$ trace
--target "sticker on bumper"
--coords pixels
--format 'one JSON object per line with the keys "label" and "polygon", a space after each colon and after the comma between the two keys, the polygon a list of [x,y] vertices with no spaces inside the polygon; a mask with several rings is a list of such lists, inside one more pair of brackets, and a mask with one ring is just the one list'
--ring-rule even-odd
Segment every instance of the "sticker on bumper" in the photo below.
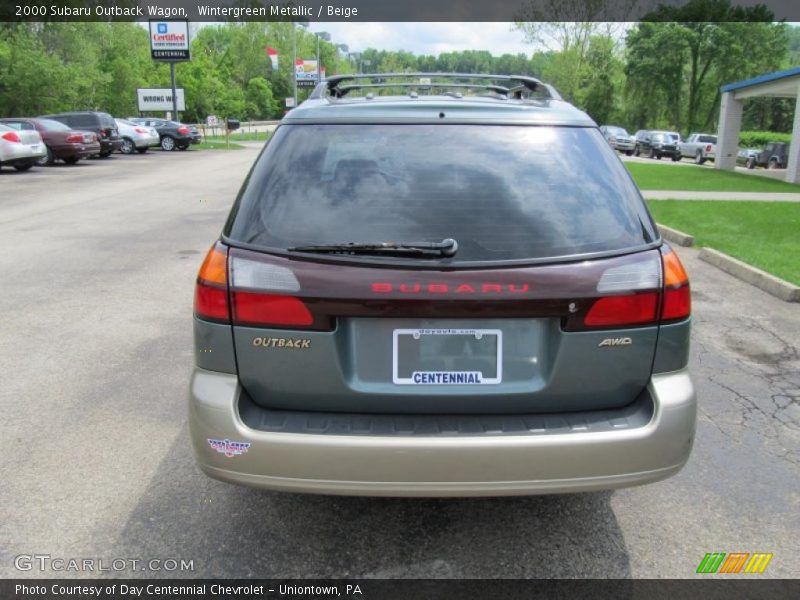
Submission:
{"label": "sticker on bumper", "polygon": [[226,439],[222,440],[212,439],[208,439],[208,443],[213,449],[229,458],[246,453],[251,444],[249,443],[237,442]]}

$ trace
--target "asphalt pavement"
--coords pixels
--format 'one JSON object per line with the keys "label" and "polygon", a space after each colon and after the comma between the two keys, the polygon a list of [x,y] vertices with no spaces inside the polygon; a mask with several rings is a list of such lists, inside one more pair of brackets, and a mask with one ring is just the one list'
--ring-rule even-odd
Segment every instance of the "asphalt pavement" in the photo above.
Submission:
{"label": "asphalt pavement", "polygon": [[698,260],[694,249],[678,249],[690,274],[694,295],[694,323],[691,368],[701,407],[692,460],[677,477],[651,485],[612,492],[519,498],[447,499],[387,499],[292,495],[236,487],[207,479],[194,465],[186,424],[186,391],[193,358],[191,320],[194,277],[205,252],[218,234],[239,186],[257,154],[257,147],[234,151],[188,151],[113,158],[17,173],[4,168],[0,175],[0,269],[2,273],[0,359],[0,577],[93,576],[98,572],[19,570],[18,556],[45,554],[53,558],[102,559],[107,567],[115,559],[194,561],[190,571],[126,569],[101,573],[120,576],[322,577],[692,577],[706,552],[770,552],[775,555],[762,577],[799,577],[800,571],[800,306],[780,301]]}

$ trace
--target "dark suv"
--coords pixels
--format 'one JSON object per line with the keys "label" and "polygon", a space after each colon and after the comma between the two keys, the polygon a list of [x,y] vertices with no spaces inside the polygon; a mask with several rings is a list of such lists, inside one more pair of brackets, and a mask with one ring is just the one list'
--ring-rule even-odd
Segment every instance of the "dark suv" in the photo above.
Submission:
{"label": "dark suv", "polygon": [[668,157],[675,162],[681,160],[681,154],[679,146],[680,139],[677,133],[662,131],[648,131],[637,144],[637,151],[635,152],[637,156],[641,155],[659,160],[663,157]]}
{"label": "dark suv", "polygon": [[[225,481],[279,490],[366,495],[495,495],[551,493],[622,487],[659,480],[677,473],[688,459],[695,431],[696,397],[688,372],[690,298],[688,278],[675,253],[663,242],[635,184],[588,115],[561,100],[555,90],[533,78],[491,75],[392,74],[393,83],[374,83],[383,75],[337,75],[320,84],[307,102],[287,114],[260,155],[244,183],[218,241],[210,248],[196,282],[194,323],[196,367],[190,384],[190,433],[198,463],[205,474]],[[378,95],[383,85],[398,96]]]}
{"label": "dark suv", "polygon": [[122,144],[122,139],[119,134],[116,123],[111,115],[102,112],[81,111],[77,112],[68,112],[43,116],[38,118],[55,120],[61,122],[75,130],[90,131],[95,133],[100,146],[99,156],[105,158],[109,156],[120,148]]}
{"label": "dark suv", "polygon": [[748,169],[753,169],[757,166],[766,167],[770,169],[785,168],[788,160],[790,144],[782,142],[768,142],[765,146],[763,150],[748,157],[745,164]]}

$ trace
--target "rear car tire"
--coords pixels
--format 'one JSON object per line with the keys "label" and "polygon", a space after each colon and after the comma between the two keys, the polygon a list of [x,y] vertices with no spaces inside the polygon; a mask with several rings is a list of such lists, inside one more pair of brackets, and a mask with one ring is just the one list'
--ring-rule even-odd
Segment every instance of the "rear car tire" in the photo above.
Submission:
{"label": "rear car tire", "polygon": [[673,162],[677,162],[681,160],[683,156],[679,155],[672,155],[672,157],[671,158]]}
{"label": "rear car tire", "polygon": [[746,162],[745,165],[747,169],[754,169],[756,165],[755,159],[753,157],[749,157]]}
{"label": "rear car tire", "polygon": [[112,151],[102,151],[97,155],[101,158],[108,158],[112,153]]}
{"label": "rear car tire", "polygon": [[71,156],[73,157],[68,157],[63,159],[66,164],[69,165],[75,165],[80,159],[79,157]]}
{"label": "rear car tire", "polygon": [[631,156],[635,153],[634,152],[633,150],[627,150],[626,152],[625,150],[625,155],[630,157]]}
{"label": "rear car tire", "polygon": [[30,163],[16,164],[15,163],[14,167],[17,171],[22,172],[27,171],[33,167],[35,163],[33,162],[28,162]]}
{"label": "rear car tire", "polygon": [[174,150],[175,146],[175,139],[170,136],[164,136],[161,140],[160,145],[163,151],[170,151]]}
{"label": "rear car tire", "polygon": [[701,150],[696,151],[695,160],[695,164],[702,165],[703,165],[706,159],[704,158]]}
{"label": "rear car tire", "polygon": [[135,150],[135,146],[133,142],[130,138],[123,138],[121,147],[120,148],[120,153],[128,155],[133,154]]}
{"label": "rear car tire", "polygon": [[140,154],[145,154],[149,149],[149,147],[144,147],[142,148],[137,148],[136,151]]}
{"label": "rear car tire", "polygon": [[771,160],[770,158],[768,165],[768,169],[773,170],[779,168],[779,165],[777,159],[772,158]]}
{"label": "rear car tire", "polygon": [[53,165],[55,161],[55,157],[49,147],[46,147],[46,155],[37,161],[36,164],[40,166],[49,166]]}

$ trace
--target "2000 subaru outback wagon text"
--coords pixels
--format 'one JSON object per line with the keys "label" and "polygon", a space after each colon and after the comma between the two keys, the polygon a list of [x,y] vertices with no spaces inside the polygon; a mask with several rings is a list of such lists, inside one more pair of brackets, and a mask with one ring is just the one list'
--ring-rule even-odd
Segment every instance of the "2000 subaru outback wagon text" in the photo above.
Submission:
{"label": "2000 subaru outback wagon text", "polygon": [[695,429],[696,398],[687,370],[690,323],[690,286],[677,255],[662,241],[634,183],[593,122],[544,83],[523,76],[385,75],[332,77],[283,119],[246,179],[221,236],[208,253],[197,278],[194,323],[196,364],[190,390],[190,430],[197,461],[206,475],[230,482],[278,490],[340,494],[432,496],[533,494],[595,490],[653,482],[678,473],[689,457]]}

